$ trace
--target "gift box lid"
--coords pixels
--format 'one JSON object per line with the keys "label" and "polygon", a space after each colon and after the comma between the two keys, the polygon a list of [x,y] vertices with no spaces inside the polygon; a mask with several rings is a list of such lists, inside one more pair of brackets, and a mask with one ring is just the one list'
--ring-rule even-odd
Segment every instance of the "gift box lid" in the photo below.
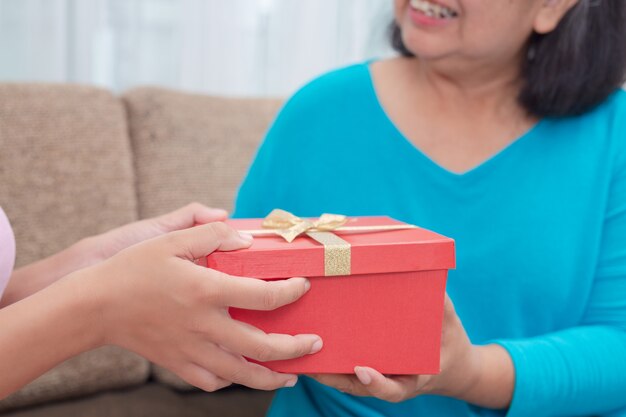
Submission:
{"label": "gift box lid", "polygon": [[[351,275],[382,273],[451,269],[455,267],[454,240],[423,228],[416,227],[402,230],[362,232],[334,232],[350,244]],[[249,249],[226,252],[214,252],[207,257],[207,266],[231,275],[252,277],[266,279],[277,279],[301,276],[306,277],[325,276],[324,258],[325,254],[323,245],[304,234],[289,243],[277,235],[255,237],[253,244]],[[349,219],[346,226],[367,226],[400,225],[404,223],[388,217],[355,217]],[[237,230],[246,230],[261,229],[262,219],[236,219],[225,222]]]}

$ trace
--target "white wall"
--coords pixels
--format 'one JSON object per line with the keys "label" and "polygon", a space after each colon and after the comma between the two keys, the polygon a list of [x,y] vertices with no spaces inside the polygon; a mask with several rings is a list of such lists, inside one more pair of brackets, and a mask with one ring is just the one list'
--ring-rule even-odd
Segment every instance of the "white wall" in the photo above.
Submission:
{"label": "white wall", "polygon": [[119,91],[138,85],[151,84],[206,93],[243,96],[286,95],[315,75],[343,65],[390,54],[385,38],[393,0],[40,0],[0,0],[0,81],[35,81],[76,82],[100,85]]}

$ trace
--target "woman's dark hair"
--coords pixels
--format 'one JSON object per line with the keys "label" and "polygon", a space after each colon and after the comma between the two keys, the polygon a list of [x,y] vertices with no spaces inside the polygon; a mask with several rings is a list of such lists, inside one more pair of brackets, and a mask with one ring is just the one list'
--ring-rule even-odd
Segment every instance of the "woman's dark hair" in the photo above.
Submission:
{"label": "woman's dark hair", "polygon": [[[529,113],[540,117],[577,115],[586,112],[603,101],[626,81],[626,0],[580,0],[565,16],[555,30],[545,35],[533,34],[529,40],[527,58],[523,64],[522,72],[524,83],[518,100]],[[403,43],[401,31],[398,25],[393,21],[390,32],[391,44],[396,51],[405,56],[414,56]]]}

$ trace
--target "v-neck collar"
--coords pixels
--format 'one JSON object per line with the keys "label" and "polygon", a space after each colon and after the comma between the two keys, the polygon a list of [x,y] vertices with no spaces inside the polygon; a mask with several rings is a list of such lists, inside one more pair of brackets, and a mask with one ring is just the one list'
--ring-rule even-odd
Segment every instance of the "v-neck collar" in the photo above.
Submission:
{"label": "v-neck collar", "polygon": [[530,128],[523,134],[484,160],[473,167],[465,171],[460,173],[453,171],[439,164],[417,146],[403,133],[389,116],[387,112],[380,102],[373,79],[370,66],[373,61],[369,61],[363,64],[367,75],[368,86],[378,113],[384,119],[383,121],[393,133],[395,137],[387,140],[394,140],[402,147],[423,161],[425,165],[432,171],[438,174],[451,179],[462,180],[477,177],[490,170],[502,160],[506,159],[509,155],[515,153],[516,149],[520,148],[533,139],[543,127],[547,119],[541,119]]}

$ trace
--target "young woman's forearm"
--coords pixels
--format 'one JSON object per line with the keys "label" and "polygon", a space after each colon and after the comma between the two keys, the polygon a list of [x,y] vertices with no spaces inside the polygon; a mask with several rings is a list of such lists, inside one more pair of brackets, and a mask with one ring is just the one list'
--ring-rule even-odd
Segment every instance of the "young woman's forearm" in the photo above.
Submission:
{"label": "young woman's forearm", "polygon": [[88,238],[80,241],[66,249],[56,254],[18,269],[14,271],[1,299],[0,300],[0,309],[25,298],[45,288],[59,279],[73,272],[91,265],[98,261],[92,258],[91,254],[96,253],[93,247],[95,244],[92,239]]}
{"label": "young woman's forearm", "polygon": [[12,278],[0,302],[0,308],[9,305],[26,297],[48,286],[60,278],[80,269],[86,268],[109,258],[123,249],[144,241],[173,231],[186,229],[198,224],[204,224],[224,220],[227,216],[227,212],[220,209],[213,209],[197,203],[193,203],[161,216],[139,221],[122,226],[102,234],[89,237],[81,240],[62,252],[14,271]]}
{"label": "young woman's forearm", "polygon": [[0,310],[0,388],[0,399],[5,397],[61,362],[81,352],[100,346],[102,342],[102,333],[99,329],[99,306],[94,291],[88,288],[92,280],[84,278],[82,271],[63,279],[31,296]]}

